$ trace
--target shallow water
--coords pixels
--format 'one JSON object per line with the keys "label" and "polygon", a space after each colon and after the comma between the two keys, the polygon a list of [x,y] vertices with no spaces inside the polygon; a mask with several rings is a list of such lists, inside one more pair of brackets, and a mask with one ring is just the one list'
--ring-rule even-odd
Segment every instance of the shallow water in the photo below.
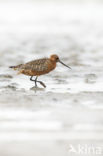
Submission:
{"label": "shallow water", "polygon": [[[103,20],[102,16],[103,12],[103,4],[101,3],[94,4],[90,3],[62,3],[38,3],[34,2],[16,3],[1,3],[0,8],[0,62],[0,155],[5,156],[23,156],[34,155],[39,156],[44,155],[67,156],[70,154],[74,156],[78,153],[69,153],[70,144],[77,148],[78,144],[91,146],[91,144],[95,147],[101,147],[103,150],[103,68],[102,70],[103,64]],[[73,69],[69,70],[58,63],[56,70],[47,75],[38,78],[46,84],[47,88],[45,90],[42,86],[38,85],[38,89],[34,89],[34,83],[29,80],[29,77],[22,75],[17,75],[16,72],[8,68],[9,66],[18,64],[42,57],[46,57],[54,53],[58,54],[63,62],[64,62]],[[96,155],[94,154],[88,153],[85,155]]]}

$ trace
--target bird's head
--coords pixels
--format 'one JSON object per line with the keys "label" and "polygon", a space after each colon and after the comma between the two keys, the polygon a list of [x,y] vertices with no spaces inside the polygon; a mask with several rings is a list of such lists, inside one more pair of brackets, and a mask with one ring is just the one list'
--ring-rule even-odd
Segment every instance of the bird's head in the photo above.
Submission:
{"label": "bird's head", "polygon": [[59,57],[58,56],[54,54],[55,55],[51,55],[50,58],[51,61],[58,62],[59,61]]}
{"label": "bird's head", "polygon": [[54,54],[50,56],[50,60],[56,63],[58,62],[67,67],[71,69],[71,68],[62,62],[56,54]]}

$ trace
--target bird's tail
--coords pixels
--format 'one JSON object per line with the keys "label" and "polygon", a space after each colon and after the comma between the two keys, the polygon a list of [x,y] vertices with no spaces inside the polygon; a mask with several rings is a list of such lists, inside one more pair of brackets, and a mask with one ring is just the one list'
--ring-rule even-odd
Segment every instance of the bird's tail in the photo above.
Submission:
{"label": "bird's tail", "polygon": [[20,69],[20,67],[24,64],[20,64],[20,65],[15,66],[11,66],[8,68],[13,68],[15,70]]}

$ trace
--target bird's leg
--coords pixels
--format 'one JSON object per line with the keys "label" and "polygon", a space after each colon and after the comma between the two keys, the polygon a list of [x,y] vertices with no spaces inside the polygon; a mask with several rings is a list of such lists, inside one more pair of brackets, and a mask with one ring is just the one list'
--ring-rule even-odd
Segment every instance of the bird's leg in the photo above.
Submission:
{"label": "bird's leg", "polygon": [[34,77],[32,76],[31,75],[30,80],[35,82],[35,87],[37,87],[37,76],[34,81],[32,78]]}
{"label": "bird's leg", "polygon": [[37,79],[38,77],[36,75],[35,82],[35,87],[37,87]]}
{"label": "bird's leg", "polygon": [[35,81],[31,78],[34,76],[31,76],[30,79],[31,81]]}
{"label": "bird's leg", "polygon": [[37,78],[36,76],[36,80],[35,78],[36,82],[39,82],[45,89],[46,87],[46,85],[41,81],[37,81],[38,76]]}
{"label": "bird's leg", "polygon": [[46,85],[41,81],[35,81],[38,82],[45,88],[46,88]]}
{"label": "bird's leg", "polygon": [[38,76],[36,76],[35,80],[31,79],[34,77],[32,76],[31,75],[30,80],[35,82],[35,87],[37,87],[37,82],[41,84],[45,89],[46,87],[46,85],[41,81],[37,81]]}

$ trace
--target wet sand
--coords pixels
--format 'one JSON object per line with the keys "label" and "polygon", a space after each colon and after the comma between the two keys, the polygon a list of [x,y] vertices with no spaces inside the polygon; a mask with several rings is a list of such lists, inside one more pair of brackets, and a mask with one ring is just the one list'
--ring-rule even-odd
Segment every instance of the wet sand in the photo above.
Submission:
{"label": "wet sand", "polygon": [[[84,147],[84,145],[102,148],[101,156],[103,153],[103,50],[103,32],[103,26],[102,28],[103,21],[102,17],[103,9],[103,5],[99,4],[90,4],[91,10],[87,4],[66,4],[62,6],[62,4],[58,5],[55,3],[43,5],[31,2],[29,3],[21,4],[20,13],[24,12],[21,16],[17,15],[17,11],[13,11],[16,18],[10,18],[11,14],[8,9],[9,22],[7,21],[6,16],[1,14],[0,43],[2,43],[0,46],[0,156],[43,156],[41,155],[50,156],[66,156],[70,155],[73,156],[78,155],[78,152],[70,152],[71,144],[76,150],[79,144]],[[24,63],[31,60],[42,57],[46,57],[53,53],[58,54],[63,62],[70,66],[73,70],[69,70],[58,63],[56,70],[47,75],[39,77],[40,80],[46,83],[47,87],[45,90],[40,84],[36,90],[34,86],[34,83],[29,80],[29,77],[22,75],[17,75],[16,72],[8,68],[9,66]],[[19,3],[6,4],[2,2],[1,7],[1,13],[3,13],[3,8],[11,8],[11,13],[16,4],[17,10],[20,5]],[[87,152],[86,155],[101,155],[96,152],[92,153]],[[70,16],[70,13],[74,11],[77,12],[77,16],[74,15]],[[29,11],[28,16],[26,16],[27,6]],[[64,14],[61,14],[61,9],[64,10]],[[95,6],[98,13],[95,13]],[[84,156],[84,152],[79,154]],[[54,11],[52,15],[52,7]],[[42,11],[39,13],[38,9]],[[2,19],[6,19],[3,22]],[[87,14],[87,9],[89,10]]]}

